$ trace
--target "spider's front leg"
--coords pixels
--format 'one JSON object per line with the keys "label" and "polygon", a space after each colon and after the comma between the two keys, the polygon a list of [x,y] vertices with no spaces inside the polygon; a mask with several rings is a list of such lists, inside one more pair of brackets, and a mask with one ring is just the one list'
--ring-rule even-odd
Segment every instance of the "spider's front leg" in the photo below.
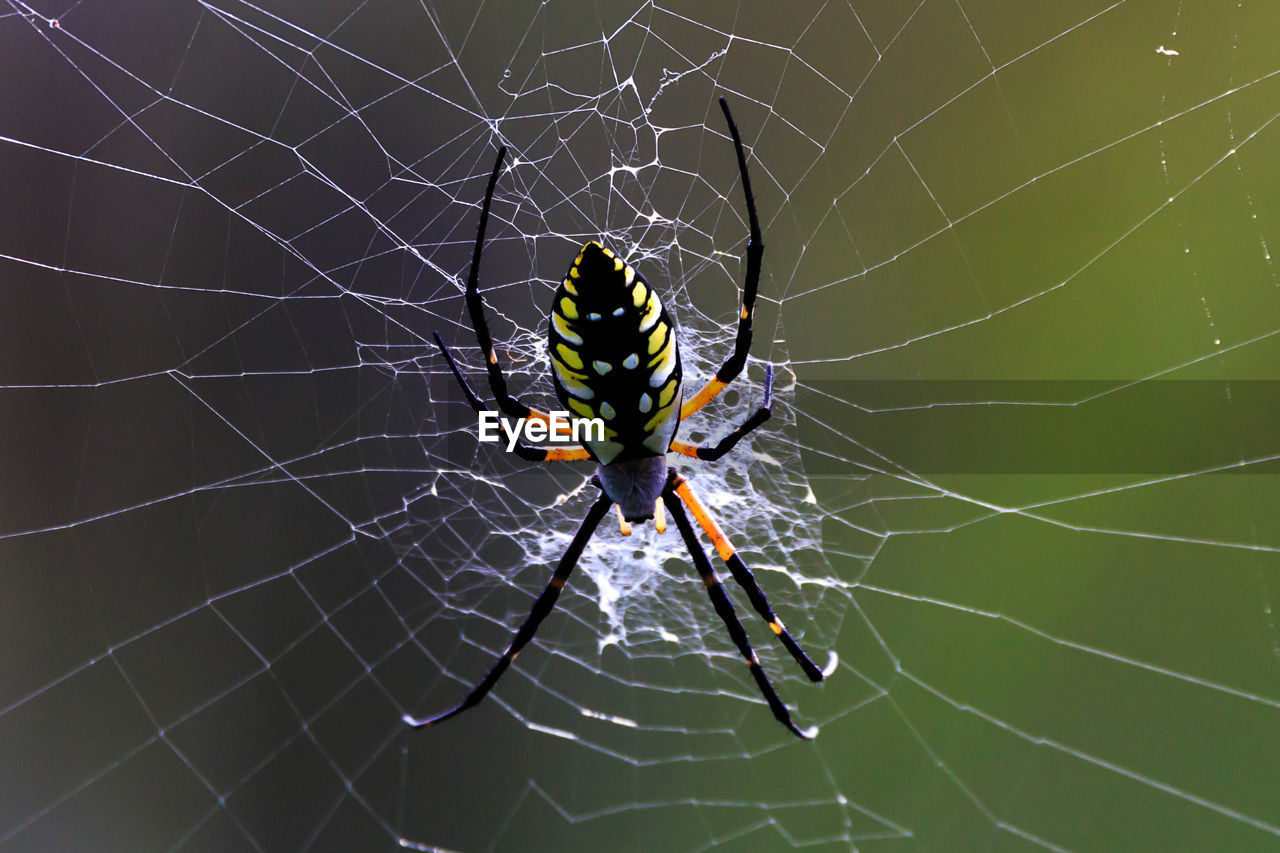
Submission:
{"label": "spider's front leg", "polygon": [[747,208],[749,224],[746,270],[743,284],[738,326],[733,351],[712,379],[696,394],[682,405],[680,420],[687,419],[713,399],[738,376],[745,364],[752,340],[752,318],[758,288],[764,245],[741,137],[725,98],[721,97],[719,101],[733,141]]}
{"label": "spider's front leg", "polygon": [[500,146],[485,192],[465,293],[465,297],[471,321],[484,358],[491,388],[501,411],[511,418],[524,418],[530,416],[531,409],[508,394],[504,375],[498,363],[485,317],[483,300],[478,290],[480,264],[493,195],[506,153],[506,146]]}
{"label": "spider's front leg", "polygon": [[[511,395],[507,388],[505,377],[499,365],[485,316],[483,299],[478,290],[480,264],[494,191],[506,154],[506,146],[500,146],[485,192],[465,293],[465,298],[470,319],[484,359],[490,386],[501,412],[510,418],[519,419],[535,419],[550,423],[550,419],[547,414],[531,407]],[[452,360],[436,333],[436,341],[452,365]],[[522,458],[532,458],[522,453]],[[455,375],[460,375],[455,368]]]}

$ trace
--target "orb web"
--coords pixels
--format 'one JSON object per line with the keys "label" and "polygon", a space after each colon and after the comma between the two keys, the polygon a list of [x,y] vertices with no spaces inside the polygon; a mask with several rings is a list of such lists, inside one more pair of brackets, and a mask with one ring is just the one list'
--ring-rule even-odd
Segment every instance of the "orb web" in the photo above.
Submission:
{"label": "orb web", "polygon": [[[1280,663],[1273,396],[1279,286],[1273,263],[1280,70],[1267,40],[1276,14],[1261,3],[1077,2],[1031,11],[975,1],[890,4],[528,6],[367,3],[81,3],[10,3],[1,11],[0,180],[0,484],[0,847],[17,850],[365,849],[518,849],[533,837],[552,849],[1269,849],[1280,832],[1274,777]],[[801,745],[769,716],[675,534],[601,524],[556,611],[484,704],[436,729],[408,732],[399,716],[450,708],[501,653],[591,502],[590,465],[529,466],[476,439],[474,418],[430,340],[438,328],[476,390],[489,395],[462,297],[485,182],[499,143],[512,152],[498,183],[481,279],[491,329],[514,392],[544,406],[553,400],[544,345],[547,302],[579,245],[599,238],[641,269],[672,307],[691,387],[710,376],[732,348],[747,231],[740,183],[716,98],[725,95],[742,129],[767,244],[751,358],[740,382],[687,424],[686,440],[714,441],[758,406],[764,364],[777,369],[773,420],[715,465],[675,457],[814,659],[839,663],[825,685],[811,686],[732,585],[738,612],[784,701],[821,736]]]}

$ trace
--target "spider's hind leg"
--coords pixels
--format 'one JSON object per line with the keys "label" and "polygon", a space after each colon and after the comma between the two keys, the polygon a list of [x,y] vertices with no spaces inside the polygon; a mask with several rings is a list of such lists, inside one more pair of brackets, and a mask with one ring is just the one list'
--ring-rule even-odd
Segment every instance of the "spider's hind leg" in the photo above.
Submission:
{"label": "spider's hind leg", "polygon": [[753,606],[811,681],[818,682],[823,681],[828,673],[816,665],[789,632],[774,611],[751,571],[738,554],[716,521],[683,477],[676,476],[671,487],[674,496],[687,505],[694,518],[710,539],[735,580],[745,591]]}
{"label": "spider's hind leg", "polygon": [[544,618],[550,613],[592,534],[609,509],[612,501],[602,492],[590,509],[560,560],[553,575],[532,606],[526,620],[515,633],[507,648],[484,677],[456,707],[432,717],[415,717],[407,713],[402,716],[403,722],[412,727],[430,726],[451,718],[478,704],[491,690],[508,668],[517,655],[534,636]]}
{"label": "spider's hind leg", "polygon": [[671,482],[663,494],[663,499],[683,538],[692,560],[707,589],[710,599],[729,632],[730,636],[749,668],[752,676],[776,719],[799,738],[809,740],[817,735],[817,727],[802,729],[793,721],[790,713],[765,674],[722,584],[710,563],[685,512],[676,490],[683,479],[673,472]]}

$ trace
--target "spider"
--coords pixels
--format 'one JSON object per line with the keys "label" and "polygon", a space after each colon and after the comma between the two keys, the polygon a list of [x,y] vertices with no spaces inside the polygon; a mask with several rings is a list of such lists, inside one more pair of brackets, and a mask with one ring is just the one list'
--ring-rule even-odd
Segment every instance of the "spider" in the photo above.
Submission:
{"label": "spider", "polygon": [[[694,446],[675,439],[679,424],[711,401],[742,372],[752,340],[752,312],[757,293],[763,243],[742,142],[725,98],[719,101],[734,144],[750,225],[745,276],[734,350],[710,381],[691,399],[683,401],[680,354],[671,317],[643,276],[609,249],[594,241],[585,244],[557,289],[550,314],[549,345],[555,390],[560,403],[578,417],[603,419],[604,439],[586,439],[583,446],[531,447],[517,443],[514,450],[526,461],[596,461],[592,483],[600,490],[551,577],[501,657],[456,707],[432,717],[402,716],[410,727],[434,725],[474,707],[488,694],[555,605],[585,547],[612,504],[616,506],[621,533],[629,536],[631,523],[652,519],[659,534],[666,529],[664,507],[674,520],[716,610],[776,719],[801,739],[812,739],[818,730],[798,727],[764,672],[730,600],[689,519],[690,514],[706,534],[750,602],[811,681],[820,682],[827,673],[815,665],[777,617],[753,575],[686,480],[676,469],[667,467],[667,451],[706,461],[718,460],[771,416],[772,366],[766,367],[762,405],[743,423],[713,446]],[[500,147],[485,193],[466,290],[466,304],[486,365],[489,383],[501,411],[510,418],[550,421],[548,414],[531,408],[510,395],[493,347],[478,286],[479,267],[492,198],[507,150]],[[434,339],[473,410],[486,411],[437,332]]]}

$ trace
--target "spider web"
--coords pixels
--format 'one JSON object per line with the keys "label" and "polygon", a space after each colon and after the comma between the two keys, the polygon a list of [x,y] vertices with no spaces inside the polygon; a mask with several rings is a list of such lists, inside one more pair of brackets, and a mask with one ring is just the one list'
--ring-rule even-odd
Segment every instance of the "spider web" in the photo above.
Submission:
{"label": "spider web", "polygon": [[[1280,68],[1267,4],[1126,0],[1026,6],[971,0],[743,5],[136,2],[10,3],[0,13],[0,301],[0,846],[7,850],[756,849],[906,850],[1275,849],[1280,843],[1280,641],[1274,381],[1280,338],[1280,283],[1269,250],[1280,214]],[[744,133],[768,247],[747,379],[691,422],[693,441],[718,437],[756,406],[764,362],[778,366],[775,418],[715,466],[678,461],[759,576],[776,609],[819,662],[839,656],[832,678],[811,687],[732,588],[765,668],[815,742],[801,745],[769,717],[675,535],[601,525],[558,608],[485,704],[437,729],[407,732],[399,716],[450,708],[504,647],[590,503],[589,465],[528,466],[475,439],[474,421],[429,339],[439,328],[479,391],[484,377],[461,297],[483,188],[498,142],[513,152],[499,182],[482,276],[498,353],[522,397],[551,400],[543,341],[549,295],[581,242],[601,238],[640,267],[673,307],[691,385],[710,375],[731,349],[747,229],[740,185],[715,98],[726,94]]]}

